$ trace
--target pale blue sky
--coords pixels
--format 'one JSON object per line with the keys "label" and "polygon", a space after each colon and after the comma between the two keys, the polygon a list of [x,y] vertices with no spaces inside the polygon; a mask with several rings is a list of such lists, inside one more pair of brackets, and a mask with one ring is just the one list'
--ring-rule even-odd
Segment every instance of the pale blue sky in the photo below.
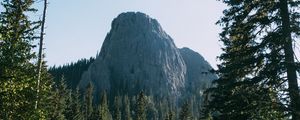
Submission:
{"label": "pale blue sky", "polygon": [[221,53],[220,46],[221,44],[218,40],[218,34],[220,31],[220,27],[214,23],[222,16],[222,12],[225,7],[224,3],[214,0],[135,0],[49,0],[48,12],[47,16],[46,27],[45,45],[46,49],[46,60],[48,61],[48,65],[61,65],[66,63],[73,62],[81,58],[86,58],[96,55],[97,51],[100,51],[101,46],[106,35],[109,31],[112,20],[120,13],[128,11],[139,11],[145,13],[158,20],[166,32],[173,38],[175,43],[179,48],[184,47],[188,47],[198,52],[205,57],[207,61],[215,67],[217,62],[216,57]]}

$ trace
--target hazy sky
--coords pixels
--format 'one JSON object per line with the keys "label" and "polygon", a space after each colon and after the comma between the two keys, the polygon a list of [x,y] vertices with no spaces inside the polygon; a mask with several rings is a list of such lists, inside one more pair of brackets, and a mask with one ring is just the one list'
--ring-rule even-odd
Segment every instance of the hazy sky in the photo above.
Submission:
{"label": "hazy sky", "polygon": [[81,58],[87,58],[96,55],[97,51],[100,51],[101,46],[106,35],[110,29],[112,20],[120,13],[130,11],[139,11],[147,14],[151,17],[157,19],[165,31],[173,38],[175,43],[179,48],[184,47],[188,47],[198,52],[205,57],[207,61],[215,67],[217,62],[216,58],[221,52],[220,47],[221,43],[218,40],[218,34],[220,31],[220,27],[214,23],[222,16],[222,12],[225,7],[224,3],[214,0],[49,0],[48,12],[47,16],[46,27],[45,45],[46,49],[46,59],[49,65],[61,65],[66,63],[73,62]]}

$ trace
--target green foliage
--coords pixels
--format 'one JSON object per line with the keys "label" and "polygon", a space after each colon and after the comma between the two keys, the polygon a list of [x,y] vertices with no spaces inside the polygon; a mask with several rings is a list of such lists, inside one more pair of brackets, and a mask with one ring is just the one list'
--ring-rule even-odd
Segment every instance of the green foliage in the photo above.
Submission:
{"label": "green foliage", "polygon": [[59,84],[58,83],[54,89],[54,92],[52,96],[50,97],[52,98],[51,103],[48,104],[50,105],[48,109],[50,112],[51,113],[49,117],[51,119],[60,120],[64,120],[65,118],[65,113],[67,108],[67,104],[66,102],[71,100],[70,91],[68,90],[66,84],[65,86],[65,81],[63,77]]}
{"label": "green foliage", "polygon": [[[31,21],[25,13],[31,13],[37,11],[31,7],[34,2],[33,0],[28,0],[24,1],[18,0],[3,0],[1,3],[4,9],[0,14],[0,47],[0,103],[0,118],[5,119],[33,119],[39,116],[42,118],[45,112],[41,109],[34,109],[35,95],[35,79],[36,73],[35,66],[32,62],[36,56],[32,50],[34,46],[32,43],[37,37],[35,34],[36,30],[39,26],[39,21]],[[42,86],[46,89],[49,89]]]}
{"label": "green foliage", "polygon": [[181,110],[179,116],[179,120],[192,120],[193,119],[192,116],[191,109],[190,111],[191,107],[190,104],[187,102],[186,102],[182,105]]}
{"label": "green foliage", "polygon": [[66,80],[66,84],[72,89],[75,90],[77,86],[78,85],[82,75],[84,71],[86,71],[91,63],[96,59],[92,57],[88,58],[90,59],[83,59],[79,60],[76,62],[57,67],[55,66],[49,68],[49,73],[53,76],[55,81],[58,82],[62,76],[64,76]]}
{"label": "green foliage", "polygon": [[110,120],[111,119],[111,115],[109,109],[108,103],[107,100],[107,95],[105,90],[102,94],[101,99],[100,110],[100,114],[99,112],[100,116],[100,120]]}
{"label": "green foliage", "polygon": [[[169,109],[166,107],[170,104],[165,98],[162,103],[160,99],[156,99],[150,96],[145,96],[142,91],[136,98],[135,94],[128,96],[124,96],[116,97],[113,104],[109,104],[107,101],[116,96],[107,97],[106,92],[102,95],[100,103],[96,109],[97,104],[93,102],[93,85],[90,83],[86,89],[81,93],[77,87],[82,74],[95,59],[93,58],[88,59],[83,59],[77,62],[58,67],[51,67],[47,72],[47,67],[45,62],[42,63],[42,73],[40,83],[38,102],[37,101],[38,107],[36,110],[34,107],[37,96],[36,92],[37,66],[32,62],[36,61],[36,55],[33,51],[35,39],[40,38],[36,35],[40,22],[38,21],[31,21],[27,15],[29,15],[37,10],[31,8],[34,2],[33,0],[3,0],[1,3],[4,9],[0,16],[0,119],[9,120],[20,120],[25,119],[32,120],[40,119],[71,120],[94,119],[109,120],[113,118],[117,120],[123,118],[127,120],[132,120],[132,116],[136,117],[139,120],[146,120],[148,115],[148,119],[157,119],[159,114],[164,115]],[[176,116],[174,112],[170,112],[168,116],[172,119],[176,119]],[[158,113],[158,107],[160,107],[162,113]],[[110,114],[110,108],[112,111],[113,115]],[[117,91],[111,94],[116,95]]]}
{"label": "green foliage", "polygon": [[176,117],[174,112],[172,110],[168,110],[170,111],[165,115],[165,120],[175,120]]}
{"label": "green foliage", "polygon": [[145,96],[143,91],[141,91],[138,96],[137,102],[136,105],[136,112],[135,110],[136,114],[136,120],[146,120],[146,105],[147,101],[146,100],[146,96]]}
{"label": "green foliage", "polygon": [[74,91],[76,92],[72,92],[70,102],[69,100],[68,106],[66,111],[68,111],[65,114],[67,120],[82,120],[84,116],[83,115],[81,108],[82,108],[82,103],[80,99],[80,97],[79,88],[78,88]]}
{"label": "green foliage", "polygon": [[[219,34],[224,45],[223,49],[224,53],[219,56],[219,57],[222,62],[218,67],[219,79],[215,81],[215,87],[208,90],[211,95],[211,99],[207,107],[212,113],[216,119],[284,119],[292,113],[287,107],[292,102],[286,98],[287,91],[291,89],[290,83],[286,81],[293,81],[290,76],[289,71],[293,68],[292,61],[287,61],[289,57],[287,50],[287,44],[293,42],[286,39],[291,34],[299,35],[299,13],[298,8],[299,2],[289,1],[288,5],[283,4],[285,0],[276,1],[268,0],[239,0],[224,0],[223,2],[228,5],[228,9],[224,10],[224,15],[218,24],[222,26],[224,30]],[[291,25],[290,31],[284,28],[289,28],[289,26],[283,24],[287,21],[283,19],[285,15],[289,16],[288,13],[283,13],[282,6],[288,6],[291,11],[290,25]],[[293,110],[295,106],[292,103],[291,107]],[[292,96],[290,100],[294,101]],[[285,85],[289,84],[289,88]]]}
{"label": "green foliage", "polygon": [[127,120],[132,120],[131,114],[130,101],[127,95],[125,95],[124,100],[124,107],[125,105],[124,110],[124,118]]}
{"label": "green foliage", "polygon": [[94,89],[92,84],[90,83],[89,83],[86,89],[86,91],[84,97],[84,107],[83,105],[84,113],[84,117],[88,119],[92,118],[93,108],[93,93]]}
{"label": "green foliage", "polygon": [[114,106],[113,119],[116,120],[121,120],[121,109],[120,111],[121,104],[120,97],[119,96],[115,96],[114,102]]}

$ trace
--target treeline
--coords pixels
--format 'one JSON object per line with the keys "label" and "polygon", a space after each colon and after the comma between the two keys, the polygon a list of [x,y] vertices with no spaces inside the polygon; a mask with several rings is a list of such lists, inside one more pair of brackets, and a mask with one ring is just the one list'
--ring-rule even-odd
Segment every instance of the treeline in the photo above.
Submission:
{"label": "treeline", "polygon": [[[193,112],[195,105],[193,105],[194,101],[190,100],[183,103],[181,107],[178,108],[171,103],[166,99],[158,101],[154,100],[153,96],[147,95],[142,91],[138,94],[134,96],[123,95],[117,96],[110,96],[114,99],[109,101],[109,94],[106,93],[106,91],[102,91],[99,95],[94,95],[95,92],[92,84],[88,84],[85,90],[79,91],[79,89],[73,90],[67,88],[63,79],[55,86],[54,99],[49,107],[52,107],[51,110],[54,110],[50,116],[50,119],[83,120],[83,119],[92,120],[196,120],[201,119],[200,116],[202,116],[201,107],[197,108],[197,113]],[[96,96],[101,96],[97,99],[93,98]]]}
{"label": "treeline", "polygon": [[[38,46],[32,43],[42,41],[43,29],[41,26],[44,21],[35,21],[29,18],[27,14],[36,13],[37,10],[31,7],[35,3],[31,0],[1,0],[0,27],[0,119],[8,120],[45,119],[50,113],[48,104],[51,100],[52,86],[53,82],[46,69],[46,63],[41,59],[42,55],[42,51],[36,53],[32,50]],[[41,61],[38,63],[32,62],[34,61]],[[38,48],[41,50],[44,48]]]}
{"label": "treeline", "polygon": [[48,71],[53,77],[55,82],[59,82],[59,81],[63,76],[66,80],[66,85],[72,89],[76,89],[76,88],[80,81],[82,75],[84,71],[86,71],[90,65],[96,59],[92,57],[88,58],[90,59],[81,59],[76,62],[68,64],[61,66],[54,66],[49,68]]}

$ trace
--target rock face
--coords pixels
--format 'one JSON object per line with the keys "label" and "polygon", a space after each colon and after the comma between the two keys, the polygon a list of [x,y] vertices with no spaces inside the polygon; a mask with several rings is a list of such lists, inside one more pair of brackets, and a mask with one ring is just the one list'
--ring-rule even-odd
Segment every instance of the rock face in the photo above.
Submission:
{"label": "rock face", "polygon": [[83,89],[89,82],[93,83],[96,91],[106,90],[111,94],[123,94],[134,95],[142,90],[147,93],[151,93],[152,95],[161,97],[168,96],[174,97],[175,99],[185,93],[184,92],[196,90],[197,87],[201,85],[201,83],[207,79],[211,81],[212,77],[208,77],[202,74],[202,72],[208,72],[208,69],[211,69],[210,65],[205,61],[201,55],[187,48],[179,49],[176,47],[171,37],[167,34],[163,30],[157,21],[142,13],[129,12],[127,13],[123,13],[113,20],[111,30],[107,35],[102,46],[101,51],[94,62],[90,66],[88,70],[84,73],[79,85]]}
{"label": "rock face", "polygon": [[99,55],[90,67],[87,72],[84,73],[80,85],[85,87],[89,80],[90,81],[95,84],[95,88],[98,90],[106,90],[115,93],[121,93],[125,91],[129,94],[134,94],[142,90],[160,96],[170,95],[171,96],[176,96],[180,95],[180,91],[184,88],[185,82],[186,67],[182,57],[181,56],[171,37],[164,32],[157,21],[142,13],[137,13],[129,12],[127,13],[123,13],[113,20],[111,30],[106,37]]}
{"label": "rock face", "polygon": [[200,95],[201,95],[204,89],[209,87],[211,85],[211,81],[217,79],[217,76],[209,71],[211,71],[213,69],[207,61],[198,53],[190,49],[185,47],[180,49],[179,50],[185,62],[187,70],[185,88],[186,88],[186,92],[189,93],[193,94],[200,93]]}

